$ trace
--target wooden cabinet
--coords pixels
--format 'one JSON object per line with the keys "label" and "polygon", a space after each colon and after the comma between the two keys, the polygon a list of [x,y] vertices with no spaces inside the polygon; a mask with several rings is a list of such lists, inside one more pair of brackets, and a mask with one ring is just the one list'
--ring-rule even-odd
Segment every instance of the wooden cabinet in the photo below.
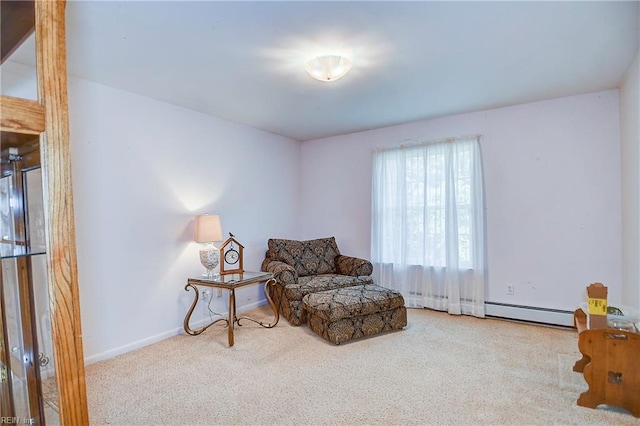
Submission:
{"label": "wooden cabinet", "polygon": [[[87,409],[77,275],[72,183],[71,174],[67,95],[67,80],[65,35],[65,1],[36,0],[32,1],[2,1],[0,7],[2,11],[2,59],[16,47],[14,43],[22,42],[26,36],[35,30],[37,67],[38,101],[0,96],[0,151],[4,152],[10,146],[21,147],[26,144],[37,142],[42,175],[44,245],[43,253],[50,308],[50,320],[60,423],[64,425],[85,425],[89,423]],[[25,295],[33,291],[28,264],[35,253],[29,251],[26,233],[18,232],[16,244],[24,244],[25,276],[21,283]],[[4,334],[0,340],[0,358],[9,356]],[[26,316],[20,325],[24,328],[31,327]],[[2,401],[3,417],[8,407],[6,401]],[[2,314],[7,307],[3,299],[0,309]],[[22,334],[27,335],[33,331],[24,329]],[[2,394],[6,397],[5,380]],[[32,301],[23,301],[27,307]],[[35,389],[41,384],[34,383]],[[0,378],[6,379],[6,373]]]}
{"label": "wooden cabinet", "polygon": [[630,331],[626,331],[609,328],[587,329],[587,317],[581,308],[574,312],[574,319],[579,335],[578,346],[583,358],[575,363],[573,370],[577,372],[583,372],[585,379],[589,386],[588,390],[580,395],[576,404],[584,407],[595,408],[601,404],[613,405],[627,409],[636,417],[640,417],[640,360],[638,356],[640,352],[640,334]]}

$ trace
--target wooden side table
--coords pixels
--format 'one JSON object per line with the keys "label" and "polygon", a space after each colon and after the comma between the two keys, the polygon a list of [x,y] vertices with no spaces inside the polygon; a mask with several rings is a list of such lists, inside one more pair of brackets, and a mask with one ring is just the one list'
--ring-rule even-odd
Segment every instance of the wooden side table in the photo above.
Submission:
{"label": "wooden side table", "polygon": [[[244,271],[243,273],[220,276],[212,279],[204,278],[189,278],[185,290],[194,289],[194,300],[184,319],[184,328],[187,333],[191,335],[199,335],[211,326],[219,322],[225,321],[228,328],[228,338],[229,346],[234,346],[234,334],[235,324],[241,326],[240,320],[248,320],[254,322],[266,328],[272,328],[279,322],[279,313],[269,294],[269,287],[275,285],[275,280],[272,274],[263,272],[254,272]],[[229,311],[228,318],[219,318],[204,326],[194,330],[190,328],[189,323],[192,314],[197,304],[199,297],[199,291],[197,286],[201,286],[226,290],[229,292]],[[264,292],[269,305],[274,313],[274,320],[270,323],[265,323],[246,316],[236,317],[236,309],[235,290],[242,287],[259,284],[265,282]]]}
{"label": "wooden side table", "polygon": [[577,401],[578,405],[590,408],[594,408],[601,404],[614,405],[628,410],[636,417],[640,417],[640,334],[635,332],[619,330],[610,328],[592,329],[587,328],[587,317],[581,308],[574,312],[574,321],[579,334],[578,347],[583,357],[574,364],[573,371],[582,372],[589,387],[587,391],[581,394]]}

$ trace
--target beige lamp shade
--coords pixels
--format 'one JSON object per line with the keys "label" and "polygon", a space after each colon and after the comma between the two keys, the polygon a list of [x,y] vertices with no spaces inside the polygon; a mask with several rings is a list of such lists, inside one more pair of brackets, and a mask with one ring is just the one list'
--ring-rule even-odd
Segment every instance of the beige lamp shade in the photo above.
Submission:
{"label": "beige lamp shade", "polygon": [[199,243],[206,243],[218,241],[223,241],[220,217],[219,215],[206,215],[202,215],[196,216],[195,223],[195,241]]}

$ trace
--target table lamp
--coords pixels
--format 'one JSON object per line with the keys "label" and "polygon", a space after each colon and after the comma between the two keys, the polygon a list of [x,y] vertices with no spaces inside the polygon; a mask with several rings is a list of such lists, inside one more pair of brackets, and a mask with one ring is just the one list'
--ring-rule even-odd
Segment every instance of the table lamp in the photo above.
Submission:
{"label": "table lamp", "polygon": [[205,247],[199,251],[200,260],[202,264],[206,269],[206,273],[202,275],[210,279],[214,278],[214,270],[219,263],[220,257],[219,249],[214,246],[214,242],[223,240],[222,235],[221,223],[219,215],[205,215],[196,216],[195,221],[195,241],[199,243],[204,243]]}

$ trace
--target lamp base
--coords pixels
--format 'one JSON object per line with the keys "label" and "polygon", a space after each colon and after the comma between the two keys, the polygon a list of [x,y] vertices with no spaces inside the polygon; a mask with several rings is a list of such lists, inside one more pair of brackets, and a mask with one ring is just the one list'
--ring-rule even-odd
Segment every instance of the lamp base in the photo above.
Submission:
{"label": "lamp base", "polygon": [[216,273],[212,270],[211,272],[207,271],[204,272],[200,275],[204,278],[212,280],[221,278],[219,273]]}
{"label": "lamp base", "polygon": [[220,257],[219,250],[212,245],[211,246],[201,250],[199,252],[201,264],[206,268],[206,272],[202,274],[203,277],[207,277],[207,279],[214,279],[219,275],[214,273],[215,268],[218,266]]}

